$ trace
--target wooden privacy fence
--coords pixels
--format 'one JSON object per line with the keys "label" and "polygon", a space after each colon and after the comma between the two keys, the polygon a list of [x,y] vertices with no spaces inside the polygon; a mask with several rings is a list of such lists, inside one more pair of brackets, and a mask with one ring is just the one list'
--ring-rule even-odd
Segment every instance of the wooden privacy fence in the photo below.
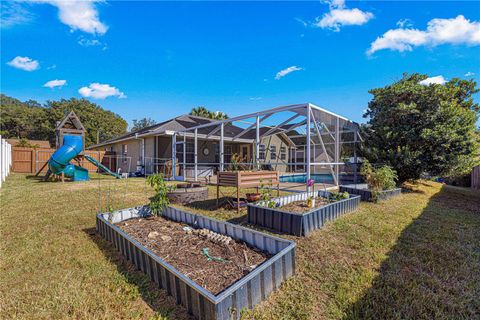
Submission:
{"label": "wooden privacy fence", "polygon": [[[12,167],[12,171],[20,173],[36,173],[40,170],[41,173],[46,173],[48,169],[48,166],[44,166],[48,161],[56,149],[39,148],[13,147],[12,158],[13,156]],[[90,172],[94,172],[98,170],[98,168],[87,160],[82,157],[80,161],[72,160],[71,164],[79,165],[85,168]],[[89,156],[101,163],[104,162],[104,151],[93,151],[85,150],[84,154]]]}
{"label": "wooden privacy fence", "polygon": [[473,168],[471,175],[471,187],[475,189],[480,189],[480,166],[477,166]]}

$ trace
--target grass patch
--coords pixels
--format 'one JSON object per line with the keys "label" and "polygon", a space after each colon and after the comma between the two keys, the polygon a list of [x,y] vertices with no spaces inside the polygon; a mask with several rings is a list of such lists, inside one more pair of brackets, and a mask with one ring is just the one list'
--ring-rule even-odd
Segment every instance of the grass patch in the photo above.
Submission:
{"label": "grass patch", "polygon": [[[413,191],[379,204],[362,203],[357,213],[346,215],[306,238],[284,236],[297,242],[297,273],[266,301],[254,309],[243,313],[244,319],[276,319],[437,318],[476,318],[480,313],[480,194],[467,189],[443,186],[431,181],[412,186]],[[46,183],[18,174],[12,174],[0,191],[1,212],[0,225],[0,284],[0,312],[4,318],[37,319],[70,318],[119,319],[189,319],[186,311],[153,285],[146,276],[135,270],[110,245],[94,234],[95,218],[99,203],[105,210],[109,198],[115,209],[144,204],[152,194],[143,179],[114,180],[101,179],[102,193],[98,192],[98,180],[81,183]],[[239,222],[244,222],[245,209],[238,214],[233,210],[214,210],[211,201],[183,208],[216,218]],[[211,198],[215,198],[215,189],[211,188],[208,193]]]}

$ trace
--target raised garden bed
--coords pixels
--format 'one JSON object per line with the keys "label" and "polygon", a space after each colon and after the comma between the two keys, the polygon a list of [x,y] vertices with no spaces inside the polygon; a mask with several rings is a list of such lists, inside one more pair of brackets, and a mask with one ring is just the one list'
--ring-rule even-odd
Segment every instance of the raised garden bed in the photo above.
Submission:
{"label": "raised garden bed", "polygon": [[382,201],[401,194],[401,188],[399,188],[388,190],[381,191],[377,193],[377,195],[376,199],[371,191],[365,188],[356,188],[344,186],[340,186],[339,189],[340,192],[347,192],[350,194],[358,195],[360,196],[362,201]]}
{"label": "raised garden bed", "polygon": [[[355,195],[350,195],[349,199],[342,200],[331,203],[326,203],[323,199],[329,197],[329,193],[324,191],[318,191],[314,193],[303,193],[293,194],[273,199],[276,204],[276,208],[269,208],[256,204],[248,204],[248,222],[257,225],[288,234],[299,236],[306,236],[311,232],[322,227],[326,222],[331,221],[346,213],[351,212],[356,210],[360,202],[360,197]],[[308,210],[289,209],[296,212],[291,212],[287,211],[289,204],[300,201],[306,201],[309,196],[317,197],[316,204],[320,206]]]}
{"label": "raised garden bed", "polygon": [[[250,308],[262,301],[286,279],[294,273],[295,243],[232,224],[170,207],[165,210],[164,215],[170,222],[158,217],[150,218],[148,207],[138,207],[97,215],[97,231],[107,240],[113,243],[118,250],[140,270],[149,275],[150,279],[176,299],[177,303],[186,307],[189,313],[200,319],[224,319],[239,318],[241,309]],[[185,224],[195,230],[206,229],[215,233],[211,239],[200,235],[200,231],[184,230]],[[215,243],[212,239],[227,239],[232,237],[228,245],[235,253]],[[201,263],[200,259],[208,260],[209,256],[212,260],[210,266]],[[158,233],[154,238],[151,233],[153,229]],[[197,246],[198,254],[195,254],[194,246]],[[208,246],[209,250],[205,253],[204,249]],[[168,229],[161,229],[162,225]]]}

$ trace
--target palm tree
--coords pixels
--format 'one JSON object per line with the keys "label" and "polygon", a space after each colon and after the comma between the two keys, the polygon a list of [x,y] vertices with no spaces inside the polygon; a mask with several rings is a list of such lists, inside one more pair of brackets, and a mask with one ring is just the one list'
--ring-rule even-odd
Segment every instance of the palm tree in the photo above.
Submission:
{"label": "palm tree", "polygon": [[198,106],[200,107],[193,108],[190,113],[190,115],[199,116],[212,119],[218,120],[227,119],[228,115],[225,113],[220,111],[216,111],[214,112],[210,111],[204,107],[202,106]]}

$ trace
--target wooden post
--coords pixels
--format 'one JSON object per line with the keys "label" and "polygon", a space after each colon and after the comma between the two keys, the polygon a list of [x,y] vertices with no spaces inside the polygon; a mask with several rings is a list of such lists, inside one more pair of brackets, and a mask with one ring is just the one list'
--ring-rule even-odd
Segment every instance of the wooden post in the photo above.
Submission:
{"label": "wooden post", "polygon": [[35,172],[35,151],[33,148],[31,151],[31,173]]}
{"label": "wooden post", "polygon": [[240,211],[240,201],[239,192],[239,188],[237,185],[237,213],[241,212]]}
{"label": "wooden post", "polygon": [[43,166],[36,172],[35,176],[38,176],[41,171],[48,165],[48,161],[46,162],[45,162]]}
{"label": "wooden post", "polygon": [[217,180],[217,191],[216,204],[217,208],[219,204],[219,189],[220,187]]}

